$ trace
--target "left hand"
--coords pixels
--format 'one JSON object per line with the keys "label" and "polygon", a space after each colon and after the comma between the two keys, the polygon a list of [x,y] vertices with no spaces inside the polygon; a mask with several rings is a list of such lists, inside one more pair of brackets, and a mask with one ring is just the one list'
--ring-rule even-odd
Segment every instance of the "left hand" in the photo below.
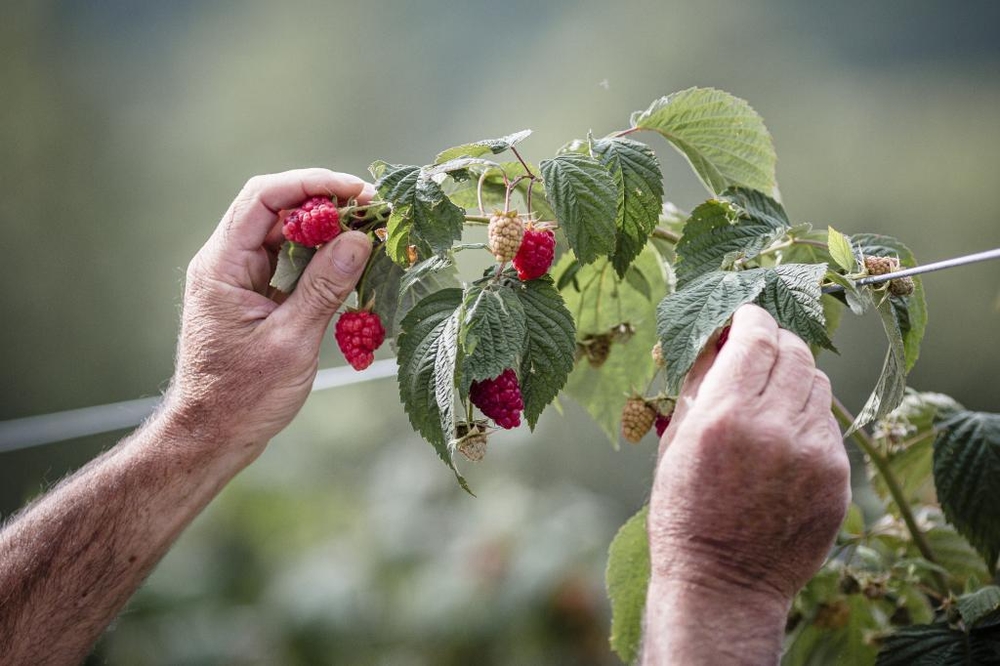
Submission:
{"label": "left hand", "polygon": [[354,176],[316,168],[259,176],[247,182],[206,244],[201,248],[188,267],[175,375],[164,404],[172,423],[195,435],[190,441],[209,442],[223,454],[233,454],[245,465],[261,452],[269,440],[289,423],[305,401],[317,371],[319,348],[330,320],[360,278],[372,245],[362,232],[343,232],[316,253],[292,294],[281,303],[268,297],[268,286],[282,239],[278,211],[298,206],[309,197],[323,195],[367,203],[375,193],[371,185]]}

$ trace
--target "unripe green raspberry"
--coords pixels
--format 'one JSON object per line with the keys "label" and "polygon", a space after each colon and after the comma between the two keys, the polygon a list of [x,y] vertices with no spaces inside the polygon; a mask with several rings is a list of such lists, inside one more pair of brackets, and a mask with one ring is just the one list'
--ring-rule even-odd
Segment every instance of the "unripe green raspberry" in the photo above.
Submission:
{"label": "unripe green raspberry", "polygon": [[908,296],[912,294],[915,288],[914,280],[910,277],[895,278],[889,282],[889,290],[892,295],[900,297]]}

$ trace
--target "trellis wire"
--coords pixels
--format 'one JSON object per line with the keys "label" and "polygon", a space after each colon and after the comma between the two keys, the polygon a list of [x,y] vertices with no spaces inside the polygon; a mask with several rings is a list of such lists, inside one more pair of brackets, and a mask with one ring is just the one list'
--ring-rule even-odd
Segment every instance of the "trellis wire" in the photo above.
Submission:
{"label": "trellis wire", "polygon": [[[151,397],[4,421],[0,423],[0,453],[38,446],[50,443],[134,427],[142,422],[159,404],[161,397]],[[312,387],[312,392],[358,384],[364,382],[390,377],[396,375],[396,362],[394,358],[377,361],[364,371],[358,372],[347,366],[323,369],[318,372]]]}
{"label": "trellis wire", "polygon": [[[0,453],[133,427],[139,424],[156,408],[161,398],[153,397],[120,402],[4,421],[0,423]],[[319,370],[311,391],[326,390],[394,376],[397,372],[394,358],[377,361],[364,372],[356,372],[347,366]],[[854,282],[860,286],[961,266],[983,261],[1000,258],[1000,248],[989,250],[881,275],[865,277]],[[824,294],[842,291],[842,286],[834,285],[823,289]]]}

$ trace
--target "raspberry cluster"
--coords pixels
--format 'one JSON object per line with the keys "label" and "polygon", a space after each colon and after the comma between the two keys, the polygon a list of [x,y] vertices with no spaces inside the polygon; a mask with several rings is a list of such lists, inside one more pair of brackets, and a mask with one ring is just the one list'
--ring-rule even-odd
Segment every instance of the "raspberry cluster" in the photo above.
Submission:
{"label": "raspberry cluster", "polygon": [[656,410],[640,397],[633,397],[628,399],[623,408],[621,418],[621,429],[622,435],[629,443],[638,443],[653,426],[657,414]]}
{"label": "raspberry cluster", "polygon": [[341,231],[339,214],[336,201],[327,197],[317,196],[309,199],[299,207],[288,212],[284,218],[282,230],[286,239],[305,246],[315,247],[333,240]]}
{"label": "raspberry cluster", "polygon": [[[882,275],[894,272],[900,270],[900,264],[897,258],[891,257],[866,256],[864,261],[866,269],[869,275]],[[888,288],[889,292],[894,296],[903,297],[908,296],[913,293],[915,286],[913,279],[909,277],[903,277],[894,279],[889,281]]]}
{"label": "raspberry cluster", "polygon": [[513,369],[508,368],[495,378],[472,383],[469,395],[472,404],[479,408],[482,413],[493,420],[500,428],[509,429],[520,426],[520,418],[524,405],[517,377]]}
{"label": "raspberry cluster", "polygon": [[514,258],[520,248],[525,232],[524,225],[518,217],[516,211],[507,213],[498,213],[491,218],[488,228],[488,246],[498,262],[504,263]]}
{"label": "raspberry cluster", "polygon": [[550,229],[537,229],[529,222],[525,227],[519,249],[513,259],[513,265],[517,272],[520,280],[527,281],[540,277],[547,272],[553,261],[555,252],[555,235]]}
{"label": "raspberry cluster", "polygon": [[339,318],[335,327],[335,337],[341,351],[350,365],[356,370],[362,370],[370,366],[374,359],[374,351],[378,349],[385,340],[385,330],[378,315],[368,311],[346,311]]}

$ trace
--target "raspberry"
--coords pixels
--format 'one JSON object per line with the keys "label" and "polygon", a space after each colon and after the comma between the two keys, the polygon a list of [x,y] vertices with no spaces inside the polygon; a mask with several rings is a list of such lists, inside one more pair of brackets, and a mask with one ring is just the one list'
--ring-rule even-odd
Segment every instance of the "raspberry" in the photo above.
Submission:
{"label": "raspberry", "polygon": [[610,354],[612,343],[612,339],[610,335],[604,334],[599,335],[591,335],[586,337],[579,343],[591,367],[598,368],[602,367]]}
{"label": "raspberry", "polygon": [[509,261],[516,255],[524,237],[524,225],[515,213],[498,213],[491,218],[488,228],[488,246],[498,262],[503,263]]}
{"label": "raspberry", "polygon": [[[900,270],[900,264],[897,258],[891,257],[885,257],[869,256],[865,258],[865,265],[867,272],[871,275],[882,275]],[[912,278],[907,277],[890,280],[888,285],[888,289],[891,294],[898,297],[903,297],[912,294],[915,286]]]}
{"label": "raspberry", "polygon": [[472,462],[479,462],[485,457],[488,440],[488,436],[484,429],[479,425],[459,426],[459,432],[465,431],[458,441],[457,446],[458,451],[468,460]]}
{"label": "raspberry", "polygon": [[555,251],[555,237],[553,231],[546,229],[535,229],[530,222],[525,228],[520,247],[513,259],[513,265],[517,271],[520,280],[527,281],[538,278],[547,272],[552,263]]}
{"label": "raspberry", "polygon": [[903,297],[911,295],[913,293],[915,286],[913,279],[909,277],[895,278],[889,282],[889,292],[893,295],[899,297]]}
{"label": "raspberry", "polygon": [[866,256],[864,260],[865,268],[870,275],[881,275],[893,272],[899,269],[899,263],[897,259],[890,257]]}
{"label": "raspberry", "polygon": [[379,348],[384,341],[385,335],[385,330],[377,314],[367,311],[346,311],[339,318],[335,327],[335,336],[339,347],[346,359],[353,368],[360,371],[370,366],[374,359],[374,351]]}
{"label": "raspberry", "polygon": [[298,208],[292,210],[285,216],[283,224],[283,233],[285,238],[301,245],[313,247],[329,242],[340,233],[339,215],[336,202],[327,197],[316,196],[309,199]]}
{"label": "raspberry", "polygon": [[670,424],[672,418],[672,414],[666,414],[658,413],[656,416],[654,425],[657,436],[661,437]]}
{"label": "raspberry", "polygon": [[651,356],[657,368],[662,368],[666,366],[666,362],[663,351],[662,343],[658,340],[651,351]]}
{"label": "raspberry", "polygon": [[472,403],[481,410],[483,414],[492,419],[500,428],[509,429],[520,426],[520,414],[524,407],[520,389],[516,375],[513,369],[507,368],[498,377],[472,383],[469,396]]}
{"label": "raspberry", "polygon": [[632,397],[626,403],[623,409],[621,419],[621,429],[622,435],[629,443],[638,443],[653,426],[656,415],[656,410],[640,397]]}
{"label": "raspberry", "polygon": [[729,335],[731,326],[727,325],[722,329],[718,338],[716,342],[716,349],[717,351],[721,350],[724,345],[728,340]]}

